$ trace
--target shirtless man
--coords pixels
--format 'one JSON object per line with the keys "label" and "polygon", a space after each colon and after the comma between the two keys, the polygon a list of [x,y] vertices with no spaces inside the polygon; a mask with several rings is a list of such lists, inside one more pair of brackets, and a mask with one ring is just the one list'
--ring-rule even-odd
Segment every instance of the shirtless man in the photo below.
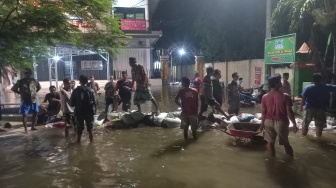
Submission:
{"label": "shirtless man", "polygon": [[141,112],[141,108],[140,104],[142,104],[150,100],[155,107],[156,109],[156,115],[160,114],[157,104],[153,96],[152,95],[149,85],[148,77],[144,69],[144,67],[136,62],[136,58],[130,56],[129,61],[129,65],[133,68],[131,69],[132,77],[132,83],[130,88],[133,88],[134,84],[135,81],[136,83],[136,89],[134,95],[134,103],[137,107],[139,112],[140,110]]}

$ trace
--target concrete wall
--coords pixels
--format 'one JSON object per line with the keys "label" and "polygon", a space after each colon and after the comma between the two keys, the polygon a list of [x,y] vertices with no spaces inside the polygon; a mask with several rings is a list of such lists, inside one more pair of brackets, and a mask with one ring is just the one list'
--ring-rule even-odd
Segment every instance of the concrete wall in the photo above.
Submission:
{"label": "concrete wall", "polygon": [[255,67],[261,67],[261,84],[264,83],[264,79],[265,75],[264,74],[265,70],[264,61],[263,59],[254,59],[252,60],[247,60],[228,62],[216,62],[213,64],[215,69],[217,69],[221,70],[222,74],[222,79],[226,84],[227,85],[232,79],[232,73],[237,72],[239,76],[244,78],[243,81],[242,85],[244,88],[248,88],[254,85],[255,85]]}
{"label": "concrete wall", "polygon": [[182,77],[189,77],[191,80],[194,76],[195,72],[195,64],[179,64],[181,65],[176,65],[176,81],[181,81]]}

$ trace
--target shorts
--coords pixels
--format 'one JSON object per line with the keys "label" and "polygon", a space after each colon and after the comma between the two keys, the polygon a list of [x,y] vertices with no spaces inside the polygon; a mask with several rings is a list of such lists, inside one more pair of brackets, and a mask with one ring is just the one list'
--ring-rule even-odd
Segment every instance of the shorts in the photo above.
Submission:
{"label": "shorts", "polygon": [[213,97],[212,99],[208,98],[203,95],[200,96],[201,102],[201,112],[203,112],[207,111],[208,105],[213,106],[220,106],[220,105]]}
{"label": "shorts", "polygon": [[38,103],[23,103],[25,102],[21,103],[20,108],[20,114],[25,115],[29,114],[29,112],[38,113],[39,111]]}
{"label": "shorts", "polygon": [[278,121],[266,119],[265,122],[265,131],[264,140],[265,140],[269,143],[275,143],[276,137],[279,136],[279,144],[282,145],[289,144],[288,136],[289,134],[289,123],[285,123],[281,121]]}
{"label": "shorts", "polygon": [[191,130],[197,130],[198,128],[198,120],[197,116],[192,115],[187,117],[182,117],[181,120],[182,120],[181,123],[182,124],[181,128],[183,129],[187,129],[189,126],[189,125],[191,126]]}
{"label": "shorts", "polygon": [[79,116],[76,117],[77,127],[77,133],[82,133],[82,132],[84,129],[84,120],[87,128],[87,130],[88,132],[92,130],[93,126],[93,124],[94,118],[92,113],[91,115]]}
{"label": "shorts", "polygon": [[75,118],[74,113],[63,113],[63,118],[66,124],[66,126],[76,125],[76,121]]}
{"label": "shorts", "polygon": [[326,113],[324,109],[316,108],[309,108],[305,110],[303,122],[302,128],[308,129],[309,127],[310,122],[314,119],[315,123],[315,127],[326,128]]}
{"label": "shorts", "polygon": [[134,105],[139,105],[144,103],[150,100],[154,99],[151,92],[150,88],[146,88],[144,89],[136,89],[135,93],[134,94]]}

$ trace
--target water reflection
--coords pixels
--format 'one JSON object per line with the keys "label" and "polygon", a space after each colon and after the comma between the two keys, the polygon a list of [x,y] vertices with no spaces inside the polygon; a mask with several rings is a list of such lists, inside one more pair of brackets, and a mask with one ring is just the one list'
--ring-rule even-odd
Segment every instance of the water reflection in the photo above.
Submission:
{"label": "water reflection", "polygon": [[311,187],[310,183],[310,179],[308,177],[307,170],[304,165],[298,165],[298,161],[297,163],[293,158],[289,157],[285,158],[284,160],[276,158],[271,157],[265,161],[265,164],[266,172],[269,178],[274,181],[275,185],[279,185],[276,187],[287,188],[307,188]]}

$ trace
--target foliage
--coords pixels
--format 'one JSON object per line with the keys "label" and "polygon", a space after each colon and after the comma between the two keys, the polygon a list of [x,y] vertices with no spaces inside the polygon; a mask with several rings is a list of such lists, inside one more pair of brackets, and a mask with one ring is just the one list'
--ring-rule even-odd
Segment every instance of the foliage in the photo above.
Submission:
{"label": "foliage", "polygon": [[200,47],[204,53],[205,57],[208,62],[221,61],[227,61],[259,58],[263,58],[265,33],[265,3],[262,1],[255,1],[243,0],[239,1],[225,0],[212,0],[211,3],[207,1],[200,2],[202,8],[194,25],[196,36],[200,38]]}
{"label": "foliage", "polygon": [[[118,48],[124,45],[124,42],[120,39],[125,37],[124,33],[120,30],[120,22],[111,15],[112,4],[114,0],[21,0],[0,0],[0,67],[2,71],[5,71],[4,67],[10,65],[16,68],[31,66],[33,57],[41,58],[49,56],[49,47],[61,43],[71,43],[78,46],[89,48],[95,51],[99,49],[104,49],[112,53]],[[89,27],[81,28],[69,23],[69,16],[73,16],[78,18]]]}
{"label": "foliage", "polygon": [[[331,0],[283,0],[279,2],[273,13],[271,22],[274,35],[282,35],[292,33],[297,33],[297,44],[300,45],[304,42],[307,42],[311,50],[312,58],[316,64],[318,69],[324,66],[326,62],[322,63],[322,56],[325,54],[327,37],[328,37],[330,32],[335,28],[335,15],[332,11],[334,5],[335,7],[335,1]],[[332,67],[332,65],[330,64],[326,66]]]}

